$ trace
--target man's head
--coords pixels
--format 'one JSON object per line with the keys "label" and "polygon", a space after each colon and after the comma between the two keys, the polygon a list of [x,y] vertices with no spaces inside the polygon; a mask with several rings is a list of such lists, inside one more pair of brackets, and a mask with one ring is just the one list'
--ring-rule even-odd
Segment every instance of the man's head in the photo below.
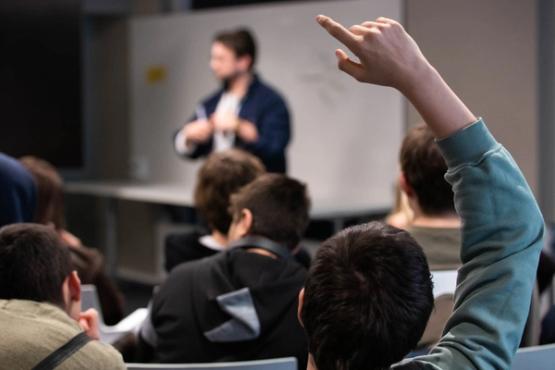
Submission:
{"label": "man's head", "polygon": [[48,224],[52,223],[57,229],[61,229],[65,228],[65,223],[63,197],[63,181],[55,167],[46,161],[32,156],[27,156],[20,159],[21,164],[32,174],[37,190],[37,206],[34,217],[34,222],[42,224]]}
{"label": "man's head", "polygon": [[308,225],[309,217],[310,202],[306,186],[298,181],[279,174],[267,174],[261,176],[243,188],[231,197],[230,212],[233,218],[228,238],[233,241],[249,235],[265,237],[286,247],[293,251],[297,247]]}
{"label": "man's head", "polygon": [[231,216],[228,211],[229,207],[229,200],[231,195],[239,190],[243,186],[249,183],[265,172],[264,166],[259,159],[248,153],[234,149],[229,151],[214,153],[208,158],[199,170],[195,191],[195,204],[201,216],[211,229],[217,231],[223,235],[227,235],[231,221]]}
{"label": "man's head", "polygon": [[37,224],[14,224],[0,228],[0,299],[19,299],[50,303],[58,306],[65,310],[74,319],[78,320],[81,307],[80,296],[80,282],[76,272],[72,270],[72,265],[68,249],[61,245],[59,237],[53,228]]}
{"label": "man's head", "polygon": [[424,214],[430,216],[439,216],[454,212],[453,193],[451,187],[444,178],[447,168],[445,161],[438,147],[430,130],[424,123],[411,129],[406,136],[401,147],[400,156],[401,171],[400,186],[407,195],[412,207]]}
{"label": "man's head", "polygon": [[304,290],[300,294],[299,315],[308,337],[310,353],[318,370],[384,369],[401,360],[410,350],[414,349],[424,330],[433,307],[433,297],[431,277],[425,256],[416,241],[406,232],[379,222],[374,222],[346,229],[324,242],[318,251],[309,271]]}
{"label": "man's head", "polygon": [[249,72],[253,69],[256,59],[256,43],[251,33],[245,29],[238,29],[236,30],[219,32],[214,38],[211,49],[210,67],[217,78],[225,82],[229,81],[238,76]]}

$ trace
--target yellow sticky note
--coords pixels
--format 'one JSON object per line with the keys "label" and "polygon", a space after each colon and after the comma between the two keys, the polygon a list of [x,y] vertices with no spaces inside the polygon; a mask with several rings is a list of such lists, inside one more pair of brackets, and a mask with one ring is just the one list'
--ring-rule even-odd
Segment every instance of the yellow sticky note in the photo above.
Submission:
{"label": "yellow sticky note", "polygon": [[167,75],[167,71],[165,67],[160,65],[154,65],[148,67],[146,73],[146,81],[147,83],[152,85],[158,83],[159,83],[165,80]]}

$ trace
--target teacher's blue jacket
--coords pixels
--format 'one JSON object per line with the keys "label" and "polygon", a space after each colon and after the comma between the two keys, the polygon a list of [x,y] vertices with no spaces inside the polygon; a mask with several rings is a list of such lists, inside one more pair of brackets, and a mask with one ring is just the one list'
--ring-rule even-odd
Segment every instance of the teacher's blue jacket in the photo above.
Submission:
{"label": "teacher's blue jacket", "polygon": [[[236,137],[234,147],[247,151],[259,157],[269,172],[285,173],[287,168],[285,151],[291,137],[290,115],[286,103],[279,93],[260,80],[258,76],[255,75],[246,95],[241,102],[239,117],[255,124],[257,128],[259,139],[253,143],[248,143]],[[201,102],[208,117],[214,113],[224,90],[220,90]],[[211,138],[208,142],[198,145],[195,150],[186,156],[190,158],[197,158],[205,156],[211,153],[213,148],[213,139]],[[198,119],[195,113],[191,121]]]}

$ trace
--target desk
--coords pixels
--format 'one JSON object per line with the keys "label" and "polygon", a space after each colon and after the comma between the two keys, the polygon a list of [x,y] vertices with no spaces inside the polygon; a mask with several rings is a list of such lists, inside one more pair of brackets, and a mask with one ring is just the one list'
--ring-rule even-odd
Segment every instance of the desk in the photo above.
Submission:
{"label": "desk", "polygon": [[[70,182],[65,185],[65,191],[69,194],[95,196],[106,200],[105,214],[104,218],[106,250],[105,254],[107,271],[112,275],[116,275],[117,259],[117,202],[121,200],[160,205],[167,205],[193,207],[193,189],[191,185],[183,184],[153,183],[143,183],[120,181],[85,181],[81,182]],[[335,232],[341,230],[344,226],[346,219],[381,213],[385,213],[391,207],[386,200],[378,206],[366,204],[364,201],[347,199],[343,200],[331,199],[321,196],[313,195],[310,215],[312,220],[332,220]]]}

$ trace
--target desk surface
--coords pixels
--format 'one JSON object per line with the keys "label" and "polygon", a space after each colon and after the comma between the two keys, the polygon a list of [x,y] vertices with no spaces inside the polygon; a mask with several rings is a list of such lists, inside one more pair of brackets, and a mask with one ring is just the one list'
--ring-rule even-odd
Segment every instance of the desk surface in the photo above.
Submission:
{"label": "desk surface", "polygon": [[[191,207],[193,203],[193,188],[185,184],[168,184],[142,183],[118,181],[84,181],[66,183],[65,190],[68,194],[78,194],[149,203]],[[385,203],[379,207],[367,205],[363,200],[347,200],[333,199],[312,195],[312,202],[311,217],[315,219],[330,219],[362,216],[387,212],[391,205]]]}

